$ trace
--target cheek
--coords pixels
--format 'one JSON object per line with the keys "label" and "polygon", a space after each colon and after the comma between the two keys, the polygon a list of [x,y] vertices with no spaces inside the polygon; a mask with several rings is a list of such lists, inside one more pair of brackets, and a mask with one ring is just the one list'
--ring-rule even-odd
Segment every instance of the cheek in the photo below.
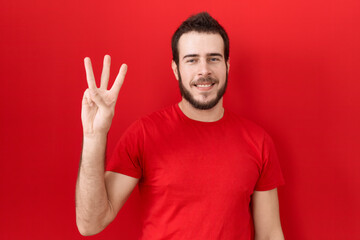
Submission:
{"label": "cheek", "polygon": [[218,68],[217,74],[218,72],[218,76],[217,77],[222,80],[225,80],[226,78],[227,71],[226,68],[220,68],[219,70]]}
{"label": "cheek", "polygon": [[192,72],[187,69],[182,69],[184,70],[180,71],[182,82],[185,83],[189,84],[191,82],[195,75]]}

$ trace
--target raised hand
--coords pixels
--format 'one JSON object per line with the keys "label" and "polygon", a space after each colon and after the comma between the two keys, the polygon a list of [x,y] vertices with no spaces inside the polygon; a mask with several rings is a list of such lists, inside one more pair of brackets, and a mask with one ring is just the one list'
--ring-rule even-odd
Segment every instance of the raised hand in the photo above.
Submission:
{"label": "raised hand", "polygon": [[83,128],[84,136],[88,135],[90,136],[96,134],[105,134],[109,131],[114,113],[115,106],[118,94],[123,83],[127,70],[127,65],[123,63],[113,85],[110,90],[107,90],[108,86],[110,71],[110,65],[111,59],[109,55],[105,55],[103,65],[100,88],[97,88],[90,59],[87,56],[84,61],[88,86],[83,95],[81,116]]}

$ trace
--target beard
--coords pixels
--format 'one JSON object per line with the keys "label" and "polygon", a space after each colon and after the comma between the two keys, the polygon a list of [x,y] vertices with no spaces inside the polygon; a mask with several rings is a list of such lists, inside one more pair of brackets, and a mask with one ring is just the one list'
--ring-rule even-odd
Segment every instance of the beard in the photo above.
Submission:
{"label": "beard", "polygon": [[[217,92],[216,97],[212,100],[203,102],[196,100],[190,92],[190,91],[186,89],[182,82],[181,74],[180,73],[179,69],[178,67],[179,81],[179,87],[181,94],[181,96],[185,99],[195,108],[201,110],[207,110],[212,108],[217,105],[217,104],[223,96],[225,92],[227,87],[228,77],[228,73],[226,70],[226,78],[224,86],[221,87]],[[197,82],[213,82],[211,83],[219,82],[218,80],[213,78],[209,76],[210,77],[204,78],[199,78]]]}

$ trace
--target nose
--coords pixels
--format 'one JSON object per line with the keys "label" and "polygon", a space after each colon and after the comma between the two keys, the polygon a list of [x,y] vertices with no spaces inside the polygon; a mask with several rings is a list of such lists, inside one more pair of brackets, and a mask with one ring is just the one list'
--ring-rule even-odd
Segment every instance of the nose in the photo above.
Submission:
{"label": "nose", "polygon": [[203,76],[203,77],[207,76],[211,74],[211,70],[209,64],[205,59],[204,61],[200,61],[198,74],[199,76]]}

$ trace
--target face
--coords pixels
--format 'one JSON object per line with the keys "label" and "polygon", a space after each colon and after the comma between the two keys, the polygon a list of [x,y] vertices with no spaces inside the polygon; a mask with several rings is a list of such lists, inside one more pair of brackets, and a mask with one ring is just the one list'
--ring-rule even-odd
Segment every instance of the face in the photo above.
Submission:
{"label": "face", "polygon": [[201,109],[210,109],[218,104],[226,90],[228,70],[228,62],[225,62],[224,55],[224,43],[222,38],[219,34],[190,32],[181,36],[178,43],[179,63],[177,66],[174,61],[172,65],[175,76],[179,82],[180,90],[183,98],[191,104],[194,108]]}

